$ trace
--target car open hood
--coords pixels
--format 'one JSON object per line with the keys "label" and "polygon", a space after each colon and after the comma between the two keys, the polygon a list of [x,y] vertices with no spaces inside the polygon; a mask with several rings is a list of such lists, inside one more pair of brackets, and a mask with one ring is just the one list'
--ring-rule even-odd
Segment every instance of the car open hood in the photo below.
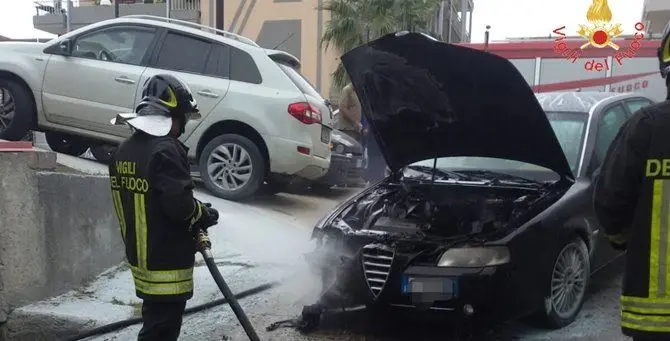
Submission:
{"label": "car open hood", "polygon": [[462,156],[476,156],[516,160],[546,167],[572,179],[573,174],[549,122],[531,89],[516,68],[506,59],[486,52],[440,42],[423,34],[405,32],[388,35],[353,49],[341,58],[360,100],[364,116],[370,123],[375,137],[381,148],[388,165],[394,171],[411,163],[435,157]]}

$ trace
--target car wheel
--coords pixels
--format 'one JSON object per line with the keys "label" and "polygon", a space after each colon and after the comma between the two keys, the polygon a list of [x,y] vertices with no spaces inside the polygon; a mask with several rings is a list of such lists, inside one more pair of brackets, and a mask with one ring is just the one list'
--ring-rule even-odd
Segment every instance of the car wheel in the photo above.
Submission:
{"label": "car wheel", "polygon": [[22,85],[14,81],[0,78],[0,139],[15,141],[23,139],[35,125],[36,113],[34,102],[30,96],[29,91]]}
{"label": "car wheel", "polygon": [[96,160],[101,162],[108,163],[111,161],[114,154],[117,148],[116,146],[104,144],[97,145],[91,146],[91,152]]}
{"label": "car wheel", "polygon": [[550,296],[545,298],[544,307],[543,321],[548,328],[561,328],[573,322],[580,311],[583,305],[590,275],[590,261],[588,249],[584,241],[580,238],[576,238],[563,247],[554,262],[552,270],[550,286]]}
{"label": "car wheel", "polygon": [[62,133],[58,132],[46,132],[45,136],[47,143],[52,150],[56,152],[70,155],[75,156],[79,156],[88,150],[89,144],[83,138],[76,136]]}
{"label": "car wheel", "polygon": [[224,134],[213,139],[206,145],[201,154],[199,164],[203,181],[208,189],[218,197],[230,200],[241,200],[249,198],[256,194],[262,185],[268,166],[259,149],[252,141],[245,137],[234,134]]}

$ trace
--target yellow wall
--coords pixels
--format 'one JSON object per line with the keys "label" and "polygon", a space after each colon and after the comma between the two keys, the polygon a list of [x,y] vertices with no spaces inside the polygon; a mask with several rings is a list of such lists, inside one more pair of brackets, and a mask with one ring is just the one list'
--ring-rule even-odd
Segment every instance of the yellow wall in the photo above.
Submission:
{"label": "yellow wall", "polygon": [[[263,25],[266,21],[291,20],[301,20],[301,35],[300,39],[301,51],[300,59],[302,64],[302,72],[320,91],[325,96],[331,96],[330,91],[331,84],[330,75],[336,68],[339,54],[331,48],[327,51],[321,51],[321,65],[318,65],[319,13],[320,11],[322,16],[321,25],[323,31],[328,19],[328,12],[319,10],[318,5],[324,2],[320,0],[295,0],[290,2],[286,0],[224,0],[224,29],[245,36],[257,41]],[[201,22],[206,25],[215,26],[210,20],[210,0],[201,0]],[[216,20],[214,11],[214,21]]]}

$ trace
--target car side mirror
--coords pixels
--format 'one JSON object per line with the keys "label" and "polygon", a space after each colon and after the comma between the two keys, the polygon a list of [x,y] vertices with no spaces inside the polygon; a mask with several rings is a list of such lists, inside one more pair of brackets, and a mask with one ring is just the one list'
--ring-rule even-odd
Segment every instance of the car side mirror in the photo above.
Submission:
{"label": "car side mirror", "polygon": [[59,43],[58,48],[59,54],[66,56],[70,56],[72,51],[72,45],[70,40],[69,39],[65,39]]}

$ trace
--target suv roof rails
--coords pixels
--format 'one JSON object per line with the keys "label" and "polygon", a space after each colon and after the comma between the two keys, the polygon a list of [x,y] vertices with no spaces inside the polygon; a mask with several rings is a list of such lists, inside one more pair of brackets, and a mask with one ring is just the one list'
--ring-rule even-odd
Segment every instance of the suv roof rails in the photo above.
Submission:
{"label": "suv roof rails", "polygon": [[208,26],[187,21],[170,18],[148,15],[127,15],[120,18],[127,18],[140,19],[160,21],[166,23],[171,23],[178,24],[198,29],[210,31],[221,35],[227,38],[233,39],[242,43],[257,47],[261,47],[257,43],[250,39],[240,35]]}

